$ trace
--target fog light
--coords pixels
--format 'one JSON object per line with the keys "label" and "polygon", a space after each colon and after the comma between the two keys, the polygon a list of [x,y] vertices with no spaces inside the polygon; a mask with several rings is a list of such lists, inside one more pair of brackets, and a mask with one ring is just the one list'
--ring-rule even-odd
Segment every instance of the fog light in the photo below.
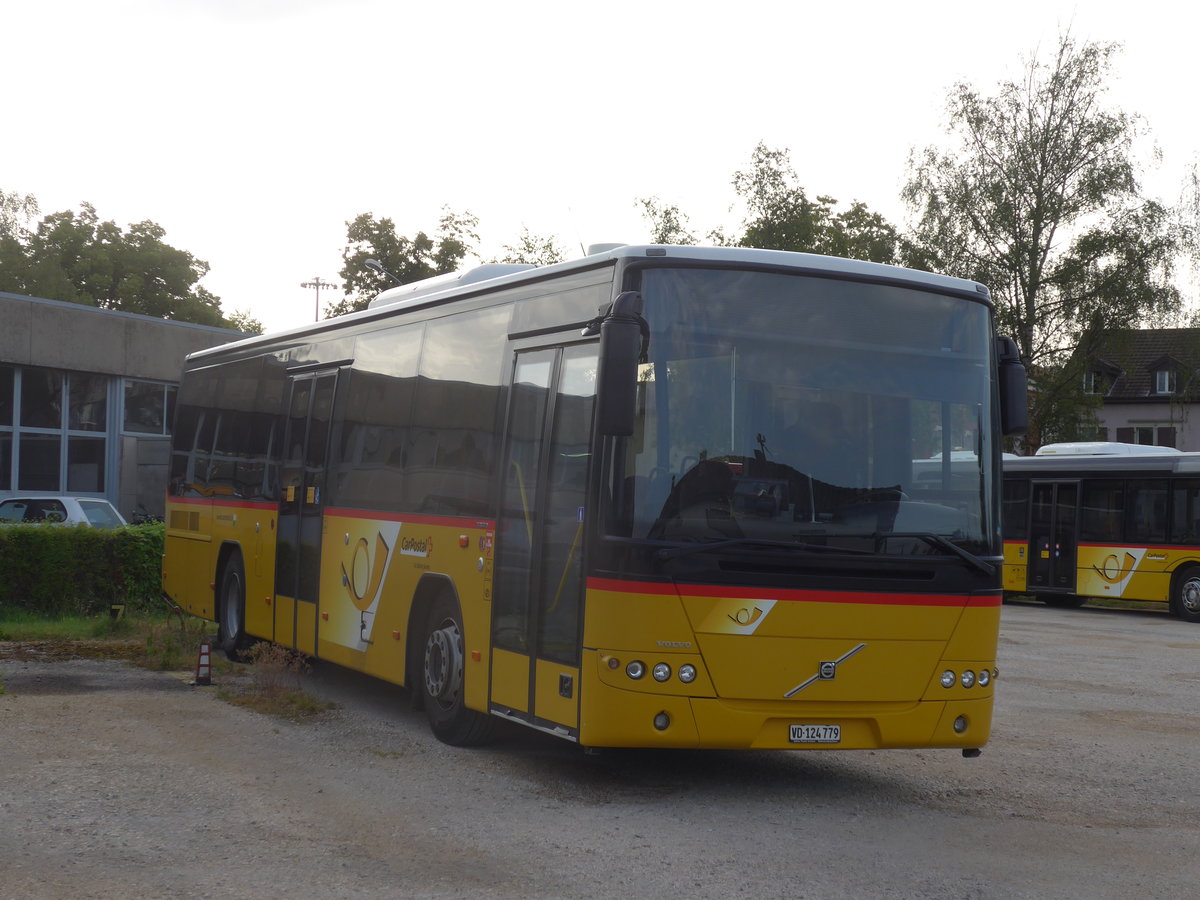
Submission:
{"label": "fog light", "polygon": [[945,670],[940,677],[940,682],[943,687],[948,689],[954,686],[956,682],[956,676],[954,672],[950,670]]}
{"label": "fog light", "polygon": [[665,682],[671,677],[671,669],[669,665],[664,663],[660,663],[655,665],[652,671],[652,677],[659,682]]}
{"label": "fog light", "polygon": [[695,680],[697,673],[696,668],[688,663],[679,668],[678,676],[681,682],[686,683],[690,683]]}
{"label": "fog light", "polygon": [[670,718],[667,712],[663,711],[655,715],[653,722],[655,730],[664,731],[670,726]]}
{"label": "fog light", "polygon": [[626,665],[626,672],[627,676],[634,680],[641,679],[645,673],[645,665],[640,661],[632,661]]}
{"label": "fog light", "polygon": [[978,682],[979,686],[984,687],[989,686],[991,679],[991,675],[988,669],[982,669],[978,674]]}
{"label": "fog light", "polygon": [[971,670],[965,670],[961,677],[961,683],[964,688],[971,688],[975,685],[976,679],[975,673]]}
{"label": "fog light", "polygon": [[967,730],[968,724],[967,717],[959,715],[953,722],[953,729],[956,734],[962,734]]}
{"label": "fog light", "polygon": [[615,657],[607,657],[607,664],[610,669],[616,669],[620,667],[620,661]]}

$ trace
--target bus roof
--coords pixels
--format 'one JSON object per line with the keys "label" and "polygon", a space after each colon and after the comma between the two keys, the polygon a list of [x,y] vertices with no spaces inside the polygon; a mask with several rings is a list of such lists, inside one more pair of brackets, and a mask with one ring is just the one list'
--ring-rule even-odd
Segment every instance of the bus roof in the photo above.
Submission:
{"label": "bus roof", "polygon": [[1005,474],[1058,478],[1065,477],[1086,477],[1090,475],[1189,474],[1200,476],[1200,453],[1176,451],[1156,454],[1130,455],[1086,455],[1040,456],[1005,458],[1002,464]]}
{"label": "bus roof", "polygon": [[1035,456],[1152,456],[1178,454],[1182,452],[1175,448],[1117,442],[1092,441],[1094,442],[1068,442],[1045,444],[1036,451]]}
{"label": "bus roof", "polygon": [[400,311],[434,305],[477,292],[510,287],[625,261],[656,259],[714,265],[791,269],[802,272],[905,284],[915,288],[969,296],[990,306],[991,300],[986,286],[972,281],[885,264],[805,253],[747,248],[662,245],[600,245],[608,249],[581,258],[541,267],[518,264],[489,264],[388,289],[372,300],[368,309],[332,319],[258,336],[191,354],[187,360],[202,360],[234,346],[247,349],[284,339],[324,333],[331,325],[367,320]]}
{"label": "bus roof", "polygon": [[461,272],[439,276],[384,291],[371,302],[371,308],[438,298],[458,293],[460,289],[486,281],[500,283],[517,282],[534,274],[539,277],[618,259],[664,258],[701,262],[785,267],[870,278],[910,281],[929,288],[975,293],[987,297],[987,289],[975,282],[877,263],[804,253],[747,248],[662,245],[599,245],[605,249],[582,258],[546,267],[522,265],[488,264]]}

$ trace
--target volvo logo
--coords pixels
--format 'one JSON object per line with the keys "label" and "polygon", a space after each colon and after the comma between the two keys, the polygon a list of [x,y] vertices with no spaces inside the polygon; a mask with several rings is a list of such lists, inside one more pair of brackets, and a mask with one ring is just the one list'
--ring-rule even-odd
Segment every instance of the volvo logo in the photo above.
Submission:
{"label": "volvo logo", "polygon": [[827,681],[832,680],[836,677],[837,667],[867,646],[865,643],[861,643],[836,660],[830,661],[824,661],[819,664],[817,673],[812,676],[783,695],[785,699],[793,696],[817,681]]}

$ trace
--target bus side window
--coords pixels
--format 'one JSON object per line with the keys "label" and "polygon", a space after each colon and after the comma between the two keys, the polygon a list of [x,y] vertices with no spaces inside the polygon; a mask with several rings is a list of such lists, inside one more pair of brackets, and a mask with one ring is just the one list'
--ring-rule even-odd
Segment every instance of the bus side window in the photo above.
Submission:
{"label": "bus side window", "polygon": [[1200,480],[1185,480],[1173,482],[1171,541],[1177,543],[1200,543]]}
{"label": "bus side window", "polygon": [[1167,532],[1167,482],[1163,480],[1131,480],[1128,484],[1129,501],[1126,540],[1166,541]]}
{"label": "bus side window", "polygon": [[1003,538],[1007,540],[1026,540],[1028,536],[1028,509],[1030,490],[1030,481],[1007,479],[1003,485]]}
{"label": "bus side window", "polygon": [[1085,540],[1106,541],[1121,541],[1123,510],[1124,483],[1120,481],[1083,481],[1082,488],[1082,504],[1080,526],[1080,537]]}

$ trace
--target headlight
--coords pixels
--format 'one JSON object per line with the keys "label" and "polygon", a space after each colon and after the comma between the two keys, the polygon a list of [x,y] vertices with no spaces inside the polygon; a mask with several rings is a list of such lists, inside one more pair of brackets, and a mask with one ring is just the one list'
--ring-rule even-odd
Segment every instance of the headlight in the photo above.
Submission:
{"label": "headlight", "polygon": [[948,689],[954,686],[957,680],[954,672],[950,670],[945,670],[940,677],[940,682],[943,687]]}
{"label": "headlight", "polygon": [[627,676],[634,680],[641,679],[645,673],[645,665],[640,661],[632,661],[626,665],[626,672]]}
{"label": "headlight", "polygon": [[961,680],[962,686],[965,688],[972,688],[975,684],[976,680],[976,676],[974,672],[970,670],[967,670],[962,673]]}
{"label": "headlight", "polygon": [[989,686],[991,679],[991,675],[988,669],[985,668],[980,670],[978,674],[978,682],[979,686],[984,687]]}
{"label": "headlight", "polygon": [[671,677],[671,669],[669,665],[665,663],[657,663],[652,670],[652,675],[655,680],[659,682],[665,682]]}
{"label": "headlight", "polygon": [[697,675],[697,672],[695,667],[689,664],[681,666],[678,673],[679,680],[684,683],[690,683],[694,681]]}

